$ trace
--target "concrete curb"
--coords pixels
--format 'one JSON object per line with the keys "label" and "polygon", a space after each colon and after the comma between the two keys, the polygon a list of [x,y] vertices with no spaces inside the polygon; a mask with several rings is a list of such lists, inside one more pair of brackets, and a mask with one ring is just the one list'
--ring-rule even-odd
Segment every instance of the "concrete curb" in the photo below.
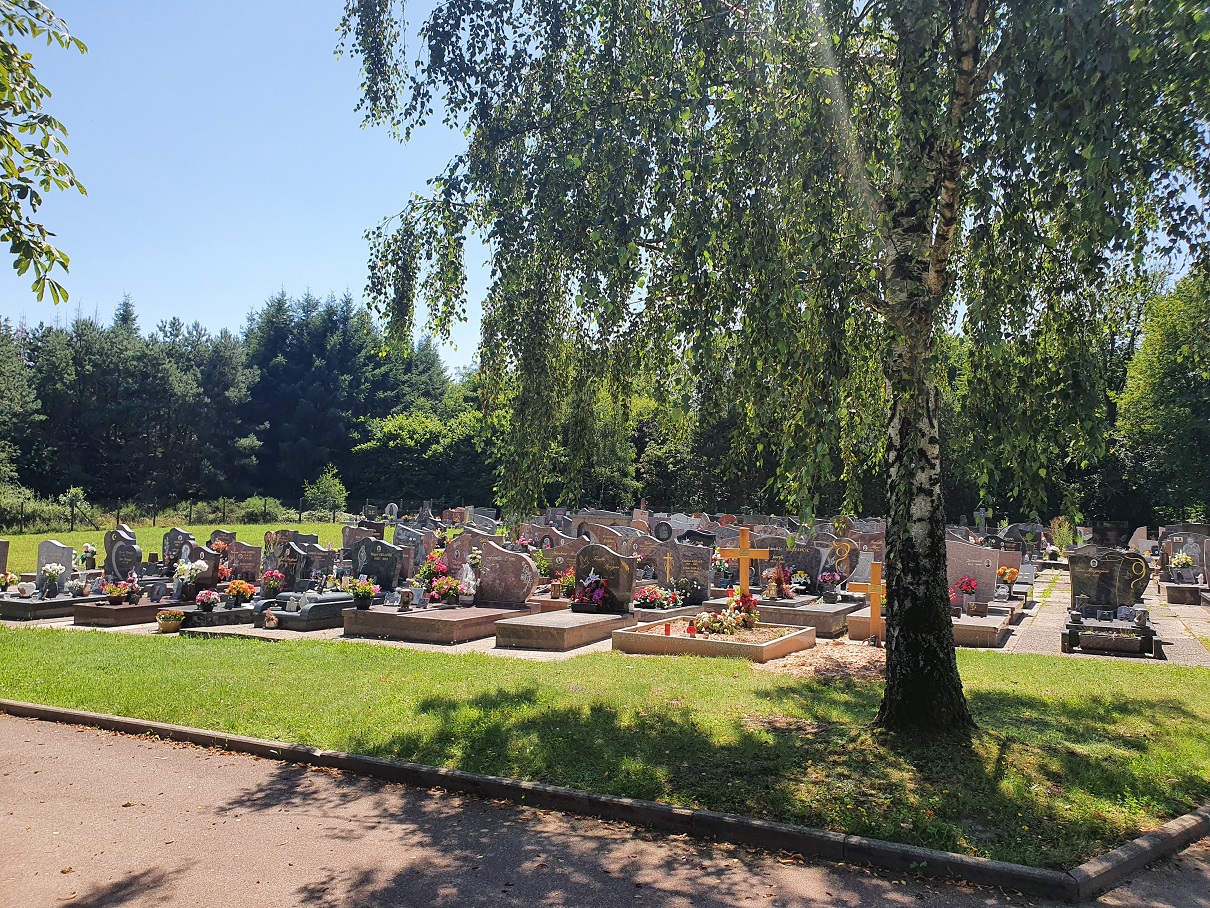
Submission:
{"label": "concrete curb", "polygon": [[611,795],[596,794],[565,787],[381,759],[157,722],[0,699],[0,714],[100,728],[135,735],[153,734],[159,737],[299,764],[336,769],[417,787],[442,789],[570,813],[620,821],[652,828],[823,859],[956,880],[1070,902],[1090,901],[1148,864],[1182,849],[1210,833],[1210,804],[1173,820],[1148,834],[1065,872],[1031,867],[788,824]]}

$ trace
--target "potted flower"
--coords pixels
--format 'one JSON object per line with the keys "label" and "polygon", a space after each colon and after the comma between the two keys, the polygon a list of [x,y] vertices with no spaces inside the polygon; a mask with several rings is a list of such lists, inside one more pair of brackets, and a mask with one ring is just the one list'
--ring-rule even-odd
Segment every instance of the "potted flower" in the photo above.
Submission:
{"label": "potted flower", "polygon": [[475,597],[477,590],[477,583],[473,581],[465,580],[459,583],[457,602],[463,606],[470,606],[474,604]]}
{"label": "potted flower", "polygon": [[359,610],[369,610],[374,596],[380,592],[380,587],[374,584],[370,581],[362,581],[358,580],[353,582],[349,587],[354,603],[354,607]]}
{"label": "potted flower", "polygon": [[970,597],[978,590],[978,582],[967,575],[963,575],[960,579],[956,586],[962,597],[963,610],[967,611],[970,601]]}
{"label": "potted flower", "polygon": [[7,592],[8,588],[19,583],[19,577],[13,573],[5,571],[0,571],[0,592]]}
{"label": "potted flower", "polygon": [[270,599],[275,599],[280,592],[286,576],[282,572],[275,570],[267,570],[262,574],[261,581],[263,594],[263,598]]}
{"label": "potted flower", "polygon": [[1000,567],[997,572],[997,576],[1000,581],[1007,585],[1009,598],[1011,598],[1014,584],[1019,575],[1019,571],[1017,568],[1005,565]]}
{"label": "potted flower", "polygon": [[643,608],[665,610],[681,607],[682,599],[681,594],[674,590],[670,590],[655,586],[649,586],[638,590],[633,597],[633,603],[636,608]]}
{"label": "potted flower", "polygon": [[49,563],[42,566],[41,572],[45,582],[44,587],[44,598],[56,598],[59,594],[59,579],[66,570],[62,564],[56,563]]}
{"label": "potted flower", "polygon": [[212,612],[214,608],[221,600],[221,596],[217,591],[209,589],[204,589],[196,593],[194,600],[201,611],[207,613]]}
{"label": "potted flower", "polygon": [[198,579],[208,568],[207,562],[201,559],[191,562],[183,561],[178,564],[174,572],[174,579],[180,581],[179,600],[186,602],[193,602],[197,593],[196,584]]}
{"label": "potted flower", "polygon": [[241,607],[244,603],[251,600],[255,594],[255,590],[253,586],[245,581],[241,580],[234,580],[228,586],[226,591],[228,599],[227,608],[232,609]]}
{"label": "potted flower", "polygon": [[552,599],[557,599],[561,597],[571,597],[575,590],[575,577],[573,569],[569,568],[568,569],[555,575],[552,579],[550,587],[550,594]]}
{"label": "potted flower", "polygon": [[127,583],[120,582],[107,582],[103,588],[103,594],[107,597],[109,604],[115,606],[124,604],[128,590]]}
{"label": "potted flower", "polygon": [[176,609],[161,609],[156,613],[156,618],[160,633],[173,633],[179,631],[185,616],[183,611]]}
{"label": "potted flower", "polygon": [[833,603],[837,601],[837,594],[835,590],[836,585],[842,580],[841,575],[834,571],[822,571],[819,576],[819,582],[821,586],[823,600],[829,603]]}
{"label": "potted flower", "polygon": [[446,575],[434,580],[430,597],[431,601],[444,601],[448,604],[457,604],[461,584],[457,578]]}
{"label": "potted flower", "polygon": [[88,589],[88,585],[86,580],[75,578],[68,581],[66,585],[69,595],[74,598],[79,598],[85,596]]}
{"label": "potted flower", "polygon": [[434,596],[435,586],[438,580],[447,576],[449,572],[448,567],[438,552],[432,552],[426,558],[423,564],[416,570],[415,579],[421,582],[429,594],[429,598],[435,601],[442,597]]}
{"label": "potted flower", "polygon": [[77,557],[77,561],[82,570],[95,570],[96,566],[96,558],[97,550],[92,544],[86,543],[82,547],[81,551]]}
{"label": "potted flower", "polygon": [[720,550],[716,548],[713,553],[711,566],[716,578],[716,582],[724,582],[730,573],[730,566],[726,559],[722,556]]}

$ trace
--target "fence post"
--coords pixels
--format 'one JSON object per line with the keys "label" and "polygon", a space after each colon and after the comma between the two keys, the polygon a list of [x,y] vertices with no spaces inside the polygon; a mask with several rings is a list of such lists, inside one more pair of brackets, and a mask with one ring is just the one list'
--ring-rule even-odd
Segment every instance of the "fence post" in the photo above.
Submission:
{"label": "fence post", "polygon": [[25,532],[25,502],[23,499],[20,503],[20,519],[21,533],[24,534]]}
{"label": "fence post", "polygon": [[304,501],[303,498],[300,498],[298,508],[298,523],[301,524],[302,520],[303,505]]}
{"label": "fence post", "polygon": [[121,508],[121,502],[119,501],[117,505],[115,516],[115,530],[119,526],[121,522],[120,518]]}
{"label": "fence post", "polygon": [[226,499],[222,499],[221,522],[226,525]]}
{"label": "fence post", "polygon": [[152,524],[153,528],[156,527],[156,522],[158,515],[158,500],[153,500],[153,519]]}
{"label": "fence post", "polygon": [[69,500],[69,522],[70,532],[75,532],[75,505],[74,500]]}
{"label": "fence post", "polygon": [[264,496],[262,496],[262,519],[263,523],[267,524],[267,498]]}
{"label": "fence post", "polygon": [[189,504],[188,515],[188,525],[193,526],[193,504],[192,500]]}

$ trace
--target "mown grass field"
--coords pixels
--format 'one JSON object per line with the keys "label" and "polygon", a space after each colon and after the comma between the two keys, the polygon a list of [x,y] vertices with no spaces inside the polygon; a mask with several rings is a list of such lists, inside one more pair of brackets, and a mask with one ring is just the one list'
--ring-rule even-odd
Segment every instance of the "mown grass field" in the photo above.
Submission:
{"label": "mown grass field", "polygon": [[980,727],[968,743],[889,740],[867,730],[881,697],[881,682],[812,680],[755,670],[747,662],[602,654],[553,663],[411,651],[356,643],[255,641],[131,636],[99,632],[0,628],[0,697],[132,716],[781,820],[1047,867],[1068,867],[1210,799],[1210,670],[1164,665],[958,651],[969,702]]}
{"label": "mown grass field", "polygon": [[[10,539],[9,570],[17,573],[34,571],[37,566],[37,550],[39,543],[49,538],[71,546],[79,553],[86,542],[97,547],[99,567],[104,557],[103,536],[113,526],[105,526],[101,531],[91,530],[54,534],[29,534],[4,537]],[[263,545],[265,532],[283,529],[293,529],[306,534],[318,534],[320,544],[341,547],[341,524],[323,523],[296,523],[284,521],[276,524],[211,524],[181,527],[203,542],[208,541],[211,532],[220,527],[237,533],[239,540],[250,544]],[[135,531],[138,542],[144,553],[161,552],[163,536],[172,526],[138,527]]]}

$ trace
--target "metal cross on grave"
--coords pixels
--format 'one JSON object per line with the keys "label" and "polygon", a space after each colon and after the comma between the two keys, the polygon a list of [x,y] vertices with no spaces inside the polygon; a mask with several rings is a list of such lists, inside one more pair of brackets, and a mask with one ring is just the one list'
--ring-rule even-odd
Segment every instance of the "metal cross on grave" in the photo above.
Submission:
{"label": "metal cross on grave", "polygon": [[769,558],[770,553],[769,549],[750,549],[750,530],[746,526],[740,528],[738,548],[730,548],[720,549],[720,555],[726,559],[739,559],[739,568],[740,590],[741,595],[747,595],[749,591],[749,578],[750,562],[754,559],[764,560]]}

